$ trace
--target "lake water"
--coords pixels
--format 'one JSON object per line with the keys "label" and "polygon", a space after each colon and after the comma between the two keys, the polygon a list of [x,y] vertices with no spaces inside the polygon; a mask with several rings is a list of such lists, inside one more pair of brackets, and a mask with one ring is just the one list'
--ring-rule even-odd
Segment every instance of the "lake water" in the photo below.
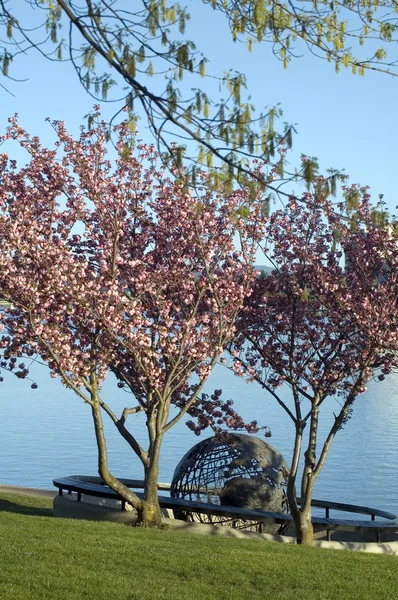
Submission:
{"label": "lake water", "polygon": [[[39,385],[38,390],[31,390],[28,382],[20,381],[6,372],[0,388],[0,483],[5,484],[52,489],[52,478],[74,474],[97,475],[96,447],[89,406],[55,380],[49,379],[45,369],[38,367],[33,376]],[[355,403],[353,416],[342,431],[338,432],[323,470],[316,485],[314,498],[362,504],[398,513],[398,373],[379,383],[370,382],[368,389]],[[254,384],[247,384],[219,365],[206,386],[208,392],[222,387],[224,399],[234,399],[238,411],[247,419],[257,419],[260,424],[268,425],[272,431],[272,437],[266,440],[282,452],[288,462],[291,456],[293,435],[293,425],[280,407]],[[160,481],[170,481],[176,465],[188,448],[211,433],[196,437],[182,422],[165,436],[161,464]],[[133,478],[143,478],[142,467],[110,421],[106,426],[110,467],[115,475]],[[117,414],[130,403],[128,395],[115,387],[112,379],[104,383],[103,395],[110,403]],[[335,400],[331,399],[326,410],[320,413],[320,441],[338,408]],[[141,414],[128,417],[131,428],[141,443],[145,442],[145,417]]]}

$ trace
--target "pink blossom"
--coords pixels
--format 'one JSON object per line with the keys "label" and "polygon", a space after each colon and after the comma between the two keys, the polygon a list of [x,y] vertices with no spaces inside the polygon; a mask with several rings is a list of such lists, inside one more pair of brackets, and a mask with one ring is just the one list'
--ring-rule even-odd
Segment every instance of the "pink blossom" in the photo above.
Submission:
{"label": "pink blossom", "polygon": [[[263,237],[264,225],[260,202],[249,202],[249,189],[239,189],[226,196],[214,193],[203,186],[197,193],[187,190],[183,180],[167,176],[152,145],[139,143],[126,157],[125,147],[130,147],[131,134],[125,122],[113,128],[117,154],[113,162],[107,155],[108,125],[101,123],[89,131],[82,128],[79,139],[73,139],[60,120],[52,123],[58,137],[54,149],[45,148],[19,126],[17,117],[13,117],[2,141],[15,140],[30,153],[29,163],[21,169],[3,153],[0,158],[0,293],[16,307],[7,313],[5,323],[10,336],[35,349],[49,367],[51,377],[59,376],[63,384],[71,388],[93,409],[100,405],[146,466],[151,457],[137,443],[132,433],[126,434],[125,417],[118,418],[111,409],[112,399],[102,398],[101,385],[110,370],[131,394],[129,401],[148,414],[148,428],[155,418],[157,435],[162,436],[176,420],[200,407],[198,428],[219,427],[221,416],[212,414],[212,404],[220,408],[217,394],[204,404],[199,398],[201,388],[234,335],[236,318],[252,288],[255,275],[253,266],[256,249]],[[228,407],[227,416],[230,427],[244,427],[244,422]],[[244,205],[246,218],[235,218]],[[172,403],[176,408],[173,419],[170,412]]]}

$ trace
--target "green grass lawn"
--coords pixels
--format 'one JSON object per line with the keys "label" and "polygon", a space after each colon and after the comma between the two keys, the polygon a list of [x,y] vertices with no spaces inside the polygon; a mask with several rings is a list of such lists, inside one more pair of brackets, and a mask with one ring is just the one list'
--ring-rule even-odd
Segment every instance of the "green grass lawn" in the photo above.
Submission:
{"label": "green grass lawn", "polygon": [[204,537],[165,531],[137,529],[117,524],[51,518],[52,500],[7,493],[0,493],[0,600],[34,600],[38,599],[65,600],[159,600],[204,600],[275,599],[320,600],[324,599],[381,600],[398,599],[398,557],[300,547],[239,539]]}

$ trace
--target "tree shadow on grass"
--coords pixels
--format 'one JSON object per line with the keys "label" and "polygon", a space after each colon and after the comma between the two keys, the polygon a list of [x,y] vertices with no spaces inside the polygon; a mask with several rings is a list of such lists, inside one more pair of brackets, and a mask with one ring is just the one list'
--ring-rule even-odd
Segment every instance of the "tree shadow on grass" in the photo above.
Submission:
{"label": "tree shadow on grass", "polygon": [[38,516],[53,517],[53,512],[52,507],[39,507],[32,505],[26,504],[26,505],[6,500],[0,498],[0,511],[32,516]]}

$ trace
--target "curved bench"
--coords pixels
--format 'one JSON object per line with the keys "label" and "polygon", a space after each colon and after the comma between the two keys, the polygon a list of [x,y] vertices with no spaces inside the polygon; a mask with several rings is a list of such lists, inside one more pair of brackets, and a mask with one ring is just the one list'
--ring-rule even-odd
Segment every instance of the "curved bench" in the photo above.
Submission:
{"label": "curved bench", "polygon": [[[326,530],[328,541],[332,531],[352,531],[360,533],[373,531],[379,544],[381,532],[398,532],[398,522],[391,523],[391,521],[397,519],[397,515],[381,510],[362,506],[317,500],[312,500],[312,506],[325,509],[326,517],[312,517],[312,522],[316,529]],[[182,499],[159,495],[159,507],[171,509],[180,515],[182,511],[186,514],[194,512],[231,518],[231,519],[256,521],[260,523],[260,532],[262,522],[282,524],[292,523],[293,519],[290,514],[276,513],[268,511],[260,511]],[[108,487],[100,477],[75,475],[53,479],[54,486],[58,488],[59,495],[63,495],[64,490],[70,494],[74,491],[77,495],[77,500],[81,501],[82,494],[121,501],[121,509],[125,510],[125,502],[118,493]],[[333,519],[329,518],[330,510],[370,515],[371,520]],[[144,488],[144,481],[120,478],[122,483],[133,490],[138,497],[143,498],[143,493],[135,490]],[[170,490],[170,484],[164,483],[158,483],[158,490],[165,491]],[[390,521],[375,521],[376,517],[381,517]]]}

